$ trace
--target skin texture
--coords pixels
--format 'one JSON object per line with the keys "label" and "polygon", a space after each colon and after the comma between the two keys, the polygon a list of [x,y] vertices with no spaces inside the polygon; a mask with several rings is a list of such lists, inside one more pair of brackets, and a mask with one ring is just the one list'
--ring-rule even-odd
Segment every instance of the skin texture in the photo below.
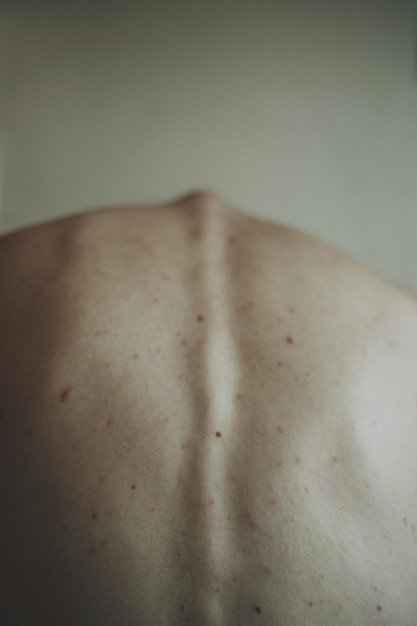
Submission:
{"label": "skin texture", "polygon": [[268,625],[281,626],[416,626],[417,605],[417,302],[344,254],[298,231],[246,216],[212,193],[201,191],[162,206],[125,207],[91,212],[24,230],[0,238],[0,491],[2,508],[0,542],[2,624],[6,626]]}

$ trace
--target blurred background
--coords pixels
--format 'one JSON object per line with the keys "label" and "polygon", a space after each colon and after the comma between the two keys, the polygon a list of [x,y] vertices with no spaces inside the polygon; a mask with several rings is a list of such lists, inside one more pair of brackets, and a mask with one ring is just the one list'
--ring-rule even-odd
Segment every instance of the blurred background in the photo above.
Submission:
{"label": "blurred background", "polygon": [[199,187],[213,191],[244,213],[294,226],[331,243],[417,296],[417,3],[413,0],[211,0],[207,3],[193,0],[26,2],[0,0],[0,234],[88,209],[125,204],[167,202]]}

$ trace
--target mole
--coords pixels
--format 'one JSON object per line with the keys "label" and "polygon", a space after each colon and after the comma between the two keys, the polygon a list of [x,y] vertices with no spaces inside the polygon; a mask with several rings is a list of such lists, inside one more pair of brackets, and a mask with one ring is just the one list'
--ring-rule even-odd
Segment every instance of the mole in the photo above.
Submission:
{"label": "mole", "polygon": [[204,316],[201,314],[200,313],[197,317],[197,321],[200,322],[204,321]]}
{"label": "mole", "polygon": [[218,430],[215,434],[217,435],[215,436],[219,438],[222,437],[222,433],[219,431]]}
{"label": "mole", "polygon": [[68,386],[61,392],[60,397],[61,402],[64,402],[68,400],[71,396],[73,389],[71,386]]}
{"label": "mole", "polygon": [[260,607],[259,606],[255,606],[254,609],[256,613],[260,614],[262,612]]}
{"label": "mole", "polygon": [[293,344],[294,342],[293,338],[289,336],[286,337],[286,342],[289,344]]}

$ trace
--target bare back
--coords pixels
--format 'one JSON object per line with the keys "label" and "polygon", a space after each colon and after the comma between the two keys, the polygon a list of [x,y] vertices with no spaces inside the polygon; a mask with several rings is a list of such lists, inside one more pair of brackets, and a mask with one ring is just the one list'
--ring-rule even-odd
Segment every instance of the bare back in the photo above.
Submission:
{"label": "bare back", "polygon": [[3,237],[0,241],[0,363],[1,623],[7,626],[140,626],[215,625],[416,626],[417,618],[417,302],[334,249],[300,232],[245,216],[209,193],[197,193],[170,205],[122,208],[79,215]]}

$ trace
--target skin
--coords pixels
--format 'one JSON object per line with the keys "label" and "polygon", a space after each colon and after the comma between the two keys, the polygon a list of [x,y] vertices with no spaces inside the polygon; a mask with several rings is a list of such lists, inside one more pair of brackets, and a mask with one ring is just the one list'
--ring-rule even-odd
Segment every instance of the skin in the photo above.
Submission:
{"label": "skin", "polygon": [[6,235],[0,239],[0,488],[2,506],[0,542],[2,624],[13,626],[134,626],[208,625],[415,626],[417,610],[417,301],[358,263],[324,243],[295,230],[246,216],[215,195],[201,190],[167,205],[114,208],[78,215]]}

